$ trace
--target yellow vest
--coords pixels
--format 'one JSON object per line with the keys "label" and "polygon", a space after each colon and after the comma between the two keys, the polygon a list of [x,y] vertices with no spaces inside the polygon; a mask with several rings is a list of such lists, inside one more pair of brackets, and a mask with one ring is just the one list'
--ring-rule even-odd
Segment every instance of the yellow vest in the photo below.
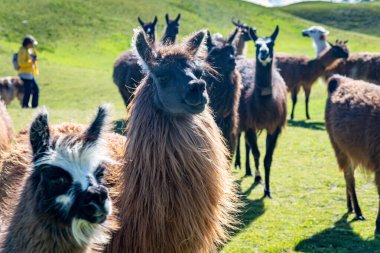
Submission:
{"label": "yellow vest", "polygon": [[29,50],[23,47],[21,47],[18,53],[18,58],[17,56],[19,68],[18,73],[21,74],[29,74],[38,75],[38,69],[37,62],[33,63],[32,60],[31,54],[38,56],[37,55],[37,51],[34,49],[33,48],[29,49]]}

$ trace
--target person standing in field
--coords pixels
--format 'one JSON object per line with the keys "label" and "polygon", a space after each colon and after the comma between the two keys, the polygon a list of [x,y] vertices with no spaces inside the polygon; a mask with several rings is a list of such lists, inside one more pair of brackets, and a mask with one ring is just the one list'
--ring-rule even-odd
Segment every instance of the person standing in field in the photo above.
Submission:
{"label": "person standing in field", "polygon": [[37,40],[31,35],[27,35],[23,40],[22,45],[17,55],[17,60],[19,68],[17,73],[22,80],[24,84],[24,95],[22,105],[23,108],[29,108],[29,104],[30,96],[32,96],[32,102],[31,104],[32,108],[38,107],[39,95],[39,88],[35,78],[38,74],[37,57],[37,52],[34,47],[34,46],[38,44]]}

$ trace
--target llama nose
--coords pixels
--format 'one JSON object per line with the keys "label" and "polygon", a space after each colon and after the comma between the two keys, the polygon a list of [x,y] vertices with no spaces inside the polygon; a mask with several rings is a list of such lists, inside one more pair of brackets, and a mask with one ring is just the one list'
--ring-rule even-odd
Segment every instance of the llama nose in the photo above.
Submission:
{"label": "llama nose", "polygon": [[108,198],[108,193],[107,188],[106,188],[103,186],[92,186],[88,188],[86,195],[86,203],[90,203],[93,202],[98,205],[100,206],[104,205],[105,202]]}
{"label": "llama nose", "polygon": [[203,80],[193,80],[189,82],[189,92],[195,94],[199,93],[203,93],[205,90],[206,86],[206,82]]}

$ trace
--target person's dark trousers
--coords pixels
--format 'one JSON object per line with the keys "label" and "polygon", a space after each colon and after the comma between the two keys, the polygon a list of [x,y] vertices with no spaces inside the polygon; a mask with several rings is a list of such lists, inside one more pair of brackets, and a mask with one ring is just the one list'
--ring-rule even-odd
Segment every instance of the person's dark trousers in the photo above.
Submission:
{"label": "person's dark trousers", "polygon": [[24,108],[28,108],[29,106],[29,102],[31,94],[32,96],[32,107],[34,108],[38,107],[39,93],[39,88],[37,83],[35,79],[22,79],[22,80],[24,84],[24,94],[22,106]]}

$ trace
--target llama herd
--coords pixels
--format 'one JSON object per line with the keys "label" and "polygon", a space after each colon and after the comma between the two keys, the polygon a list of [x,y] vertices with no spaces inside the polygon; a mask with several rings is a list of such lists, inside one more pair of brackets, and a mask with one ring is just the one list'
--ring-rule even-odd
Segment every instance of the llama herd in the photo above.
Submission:
{"label": "llama herd", "polygon": [[[241,167],[239,141],[243,132],[246,144],[246,175],[252,175],[248,156],[252,149],[255,165],[255,181],[261,182],[260,153],[257,141],[259,133],[266,130],[266,153],[264,159],[264,197],[271,197],[270,184],[270,170],[277,141],[287,121],[287,91],[291,92],[293,103],[291,115],[293,120],[298,91],[302,86],[306,95],[306,117],[310,118],[308,104],[312,84],[320,77],[329,75],[326,111],[326,127],[340,167],[346,180],[348,212],[354,211],[358,219],[364,219],[356,197],[354,171],[359,164],[375,173],[375,181],[380,195],[380,167],[378,126],[380,122],[380,87],[365,81],[380,82],[373,71],[380,62],[378,54],[358,54],[350,57],[346,42],[338,41],[330,45],[326,39],[328,32],[320,27],[313,27],[301,33],[314,40],[318,52],[315,59],[274,52],[280,30],[276,25],[272,35],[259,38],[257,29],[233,20],[234,30],[228,38],[212,35],[206,30],[197,31],[180,43],[176,42],[181,15],[172,20],[165,16],[167,26],[160,41],[156,41],[157,16],[150,24],[138,19],[142,27],[134,30],[132,49],[123,53],[115,62],[113,78],[128,109],[128,122],[125,136],[112,133],[109,106],[99,106],[96,116],[88,126],[74,123],[50,125],[46,109],[41,110],[33,120],[29,129],[21,131],[14,137],[12,123],[4,104],[0,101],[0,253],[33,252],[50,253],[119,252],[170,253],[217,252],[229,239],[229,234],[237,229],[239,211],[243,206],[239,199],[236,185],[229,169],[236,149],[235,166]],[[256,46],[256,58],[244,57],[245,46],[250,40]],[[355,78],[361,75],[363,82],[331,73],[339,72]],[[380,215],[376,221],[376,233],[380,233]]]}

